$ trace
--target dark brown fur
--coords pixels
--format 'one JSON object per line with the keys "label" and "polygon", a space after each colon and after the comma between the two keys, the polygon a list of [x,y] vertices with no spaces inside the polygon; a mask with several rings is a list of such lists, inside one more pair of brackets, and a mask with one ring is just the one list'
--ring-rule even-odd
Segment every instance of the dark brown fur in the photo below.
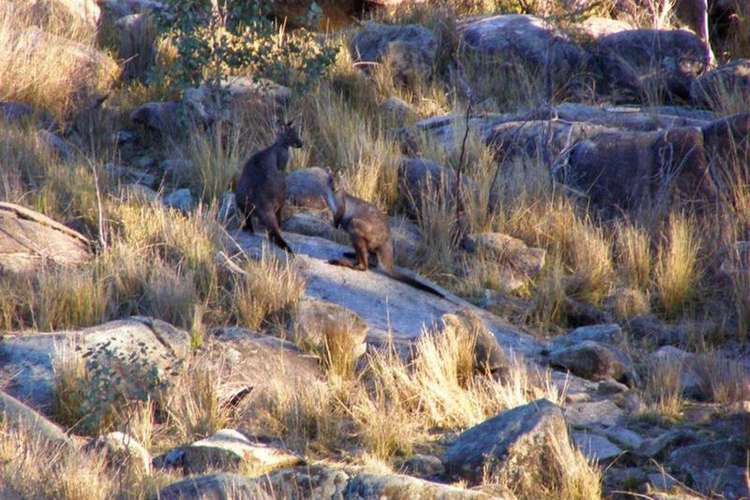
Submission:
{"label": "dark brown fur", "polygon": [[251,233],[255,232],[250,218],[255,215],[267,229],[270,240],[289,253],[293,253],[289,246],[282,237],[280,229],[281,214],[286,198],[286,181],[284,171],[288,162],[290,147],[300,148],[303,144],[296,130],[290,122],[283,126],[272,145],[254,154],[245,164],[235,190],[236,202],[242,218],[242,229]]}
{"label": "dark brown fur", "polygon": [[[344,230],[349,234],[355,253],[345,253],[343,259],[332,259],[327,262],[331,264],[363,271],[368,270],[372,257],[374,266],[379,265],[391,277],[416,288],[436,295],[445,299],[444,294],[437,290],[395,270],[393,243],[387,216],[373,205],[342,190],[336,190],[332,176],[330,176],[327,197],[327,203],[333,215],[333,225]],[[348,258],[355,258],[356,262],[352,262]]]}

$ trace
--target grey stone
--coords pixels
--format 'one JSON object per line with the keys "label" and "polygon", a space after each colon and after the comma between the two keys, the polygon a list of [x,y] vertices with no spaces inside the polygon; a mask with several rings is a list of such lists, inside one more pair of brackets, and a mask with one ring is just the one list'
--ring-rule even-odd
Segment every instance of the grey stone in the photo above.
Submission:
{"label": "grey stone", "polygon": [[177,127],[179,107],[178,103],[174,101],[169,101],[165,102],[151,102],[143,104],[130,113],[130,120],[134,123],[138,124],[158,132],[169,135],[175,131]]}
{"label": "grey stone", "polygon": [[478,491],[473,491],[439,483],[430,482],[404,475],[394,474],[376,474],[360,473],[350,479],[344,494],[344,498],[355,500],[372,500],[388,498],[431,499],[458,500],[468,499],[487,500],[494,497]]}
{"label": "grey stone", "polygon": [[570,347],[585,341],[595,341],[603,344],[616,345],[621,344],[624,338],[621,327],[616,323],[608,323],[610,324],[593,325],[580,327],[573,330],[564,335],[558,336],[553,339],[552,344],[552,349]]}
{"label": "grey stone", "polygon": [[192,163],[190,160],[180,159],[165,159],[160,164],[160,169],[166,174],[174,176],[178,178],[182,178],[188,175],[192,170]]}
{"label": "grey stone", "polygon": [[87,262],[91,256],[90,242],[81,234],[33,210],[10,203],[0,202],[0,273],[11,272],[15,273],[32,272],[49,263],[64,266],[72,266]]}
{"label": "grey stone", "polygon": [[182,188],[172,192],[168,195],[164,197],[163,201],[166,206],[172,208],[185,212],[191,211],[195,205],[195,201],[192,196],[190,189],[186,188]]}
{"label": "grey stone", "polygon": [[539,248],[528,247],[523,241],[501,233],[494,232],[469,235],[463,242],[465,249],[474,252],[484,252],[500,265],[501,282],[506,291],[515,291],[525,286],[540,273],[545,263],[546,251]]}
{"label": "grey stone", "polygon": [[678,483],[675,479],[669,476],[664,473],[651,473],[647,475],[648,481],[652,484],[655,489],[665,491],[670,491]]}
{"label": "grey stone", "polygon": [[124,466],[129,466],[134,468],[144,474],[149,474],[151,470],[151,455],[134,437],[120,432],[112,432],[95,439],[84,448],[87,450],[94,450],[98,452],[102,452],[106,455],[109,462],[116,468],[121,468]]}
{"label": "grey stone", "polygon": [[357,314],[343,306],[331,302],[314,299],[303,299],[298,305],[296,315],[294,334],[296,344],[302,346],[307,350],[312,350],[318,353],[324,353],[328,347],[334,349],[338,346],[349,349],[349,353],[340,353],[344,355],[350,355],[354,361],[365,353],[368,329],[367,325]]}
{"label": "grey stone", "polygon": [[158,202],[159,197],[158,193],[148,186],[141,184],[125,184],[120,187],[119,193],[121,198],[125,200],[137,201],[145,204]]}
{"label": "grey stone", "polygon": [[409,118],[416,116],[415,112],[408,103],[397,97],[391,96],[379,105],[379,108],[382,113],[394,119],[398,126],[403,126],[408,117]]}
{"label": "grey stone", "polygon": [[[6,392],[43,412],[51,411],[53,405],[54,383],[53,363],[62,347],[82,354],[90,352],[86,360],[88,364],[95,363],[115,369],[119,366],[117,358],[127,359],[131,356],[140,356],[146,366],[155,369],[162,379],[168,379],[168,373],[190,352],[190,337],[187,332],[177,329],[162,321],[144,317],[136,316],[76,331],[14,336],[5,336],[0,343],[0,384],[6,383]],[[120,391],[128,391],[145,381],[128,379],[121,381]],[[101,351],[105,348],[109,354]]]}
{"label": "grey stone", "polygon": [[296,465],[302,462],[302,458],[288,451],[265,444],[252,442],[242,434],[232,429],[223,429],[206,438],[195,442],[183,448],[182,464],[185,470],[190,473],[203,473],[209,470],[235,471],[241,467],[247,468],[259,474],[267,473],[272,470]]}
{"label": "grey stone", "polygon": [[460,310],[455,313],[446,314],[441,318],[441,322],[444,329],[450,328],[467,331],[474,336],[473,354],[475,367],[480,373],[495,372],[501,372],[509,367],[509,362],[506,356],[494,335],[488,331],[479,318],[469,310]]}
{"label": "grey stone", "polygon": [[566,405],[564,412],[566,420],[572,427],[588,428],[600,426],[608,427],[616,425],[625,414],[612,400],[604,400],[603,401],[589,402],[570,404]]}
{"label": "grey stone", "polygon": [[587,432],[572,432],[572,438],[576,445],[581,451],[587,457],[598,462],[604,462],[622,455],[623,451],[606,438],[600,435]]}
{"label": "grey stone", "polygon": [[329,173],[320,167],[312,167],[310,168],[296,170],[288,174],[286,179],[287,185],[287,201],[293,205],[309,209],[327,209],[327,205],[325,199],[325,194],[327,190]]}
{"label": "grey stone", "polygon": [[597,63],[597,71],[604,76],[604,82],[614,88],[632,92],[639,97],[649,85],[659,87],[669,94],[685,99],[689,98],[691,84],[694,78],[705,70],[709,63],[709,50],[705,42],[690,32],[683,30],[638,29],[617,32],[599,38],[596,43],[595,50],[598,56]]}
{"label": "grey stone", "polygon": [[504,412],[463,432],[445,452],[443,459],[447,472],[477,482],[481,480],[484,467],[488,464],[500,473],[506,466],[523,467],[524,462],[538,455],[552,435],[562,439],[567,439],[567,427],[560,408],[548,401],[542,399]]}
{"label": "grey stone", "polygon": [[[61,444],[71,449],[75,447],[73,440],[58,426],[45,418],[44,416],[15,398],[4,392],[0,391],[0,420],[5,426],[26,432],[54,444]],[[0,359],[2,359],[2,345],[0,342]]]}
{"label": "grey stone", "polygon": [[403,463],[402,469],[406,474],[422,478],[428,478],[441,476],[445,472],[445,468],[442,462],[438,457],[430,455],[417,454],[412,456]]}
{"label": "grey stone", "polygon": [[637,433],[624,427],[617,426],[605,430],[604,433],[609,440],[620,446],[630,450],[634,450],[638,449],[643,445],[644,441],[643,437]]}
{"label": "grey stone", "polygon": [[31,106],[20,102],[4,101],[0,101],[0,117],[7,122],[12,123],[18,123],[26,119],[32,118],[35,112]]}
{"label": "grey stone", "polygon": [[322,212],[301,212],[295,214],[282,222],[282,230],[304,235],[321,237],[333,241],[348,242],[349,238],[346,233],[333,227],[331,219],[330,212],[320,211]]}
{"label": "grey stone", "polygon": [[[437,37],[431,30],[419,25],[387,25],[368,21],[357,33],[353,38],[349,47],[350,54],[355,61],[365,63],[382,62],[390,66],[397,82],[406,85],[412,85],[421,80],[430,79],[437,52]],[[361,68],[368,70],[367,64],[362,64]]]}
{"label": "grey stone", "polygon": [[[399,182],[400,190],[406,204],[407,211],[413,215],[418,213],[426,199],[433,200],[437,197],[444,196],[449,200],[453,199],[455,192],[456,174],[451,170],[429,160],[421,159],[407,159],[402,161],[399,167]],[[466,176],[462,176],[462,189],[465,194],[472,195],[474,190],[474,182]]]}
{"label": "grey stone", "polygon": [[682,445],[694,443],[697,439],[696,433],[683,429],[673,429],[662,434],[654,438],[648,439],[644,442],[642,446],[632,451],[637,455],[646,458],[656,458],[662,455],[672,447]]}
{"label": "grey stone", "polygon": [[586,340],[570,347],[561,348],[551,352],[549,356],[550,362],[553,366],[565,368],[575,375],[592,380],[600,380],[611,378],[632,387],[638,379],[632,363],[625,353],[614,347],[590,340]]}
{"label": "grey stone", "polygon": [[111,163],[106,163],[104,169],[108,174],[122,181],[129,183],[140,184],[152,189],[158,187],[159,183],[158,179],[153,175],[141,170]]}
{"label": "grey stone", "polygon": [[[480,65],[489,63],[495,68],[511,67],[515,64],[522,64],[538,74],[549,73],[555,90],[564,87],[586,60],[586,53],[563,33],[554,28],[551,24],[535,16],[510,14],[469,19],[458,26],[458,32],[465,47],[465,54],[470,63],[478,61]],[[479,66],[480,71],[485,66]]]}
{"label": "grey stone", "polygon": [[204,476],[190,477],[166,486],[159,491],[157,497],[162,500],[224,500],[228,499],[241,500],[270,500],[275,497],[265,492],[256,480],[236,474],[226,473],[219,473]]}

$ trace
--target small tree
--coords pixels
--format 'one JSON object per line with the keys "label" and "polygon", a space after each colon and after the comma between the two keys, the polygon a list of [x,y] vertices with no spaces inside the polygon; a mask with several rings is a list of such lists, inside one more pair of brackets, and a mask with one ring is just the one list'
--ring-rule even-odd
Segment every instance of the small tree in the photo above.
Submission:
{"label": "small tree", "polygon": [[303,92],[324,76],[336,57],[337,49],[325,43],[321,37],[302,29],[287,33],[283,26],[279,26],[268,17],[268,3],[256,0],[168,0],[167,7],[159,16],[159,28],[172,42],[177,51],[178,59],[168,72],[174,83],[183,88],[205,83],[216,86],[226,77],[240,74],[250,76],[257,79],[266,78],[287,86],[297,93]]}

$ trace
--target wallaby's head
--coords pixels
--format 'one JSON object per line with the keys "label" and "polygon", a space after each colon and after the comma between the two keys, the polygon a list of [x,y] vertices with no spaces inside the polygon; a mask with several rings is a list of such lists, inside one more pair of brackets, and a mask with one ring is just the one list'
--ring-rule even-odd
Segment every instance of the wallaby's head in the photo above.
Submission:
{"label": "wallaby's head", "polygon": [[293,120],[292,120],[282,124],[277,134],[277,141],[283,145],[295,148],[300,148],[303,146],[303,142],[296,127],[294,125]]}
{"label": "wallaby's head", "polygon": [[326,200],[328,206],[331,211],[335,222],[338,216],[342,216],[346,208],[346,193],[344,189],[342,189],[340,180],[337,175],[333,173],[330,169],[327,169],[328,177],[327,179]]}

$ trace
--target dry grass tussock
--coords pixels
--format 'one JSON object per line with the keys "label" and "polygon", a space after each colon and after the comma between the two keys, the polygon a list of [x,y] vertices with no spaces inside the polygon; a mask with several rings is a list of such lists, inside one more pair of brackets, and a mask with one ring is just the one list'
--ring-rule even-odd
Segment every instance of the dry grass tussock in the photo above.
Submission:
{"label": "dry grass tussock", "polygon": [[263,395],[262,400],[250,414],[261,415],[259,420],[265,428],[299,449],[312,452],[337,449],[344,443],[364,448],[367,453],[386,461],[409,454],[415,445],[429,440],[429,434],[436,429],[461,430],[476,424],[499,412],[543,397],[562,405],[563,394],[550,380],[546,373],[534,371],[521,360],[511,360],[506,373],[497,380],[483,374],[475,364],[473,346],[475,341],[471,327],[459,322],[447,326],[443,332],[427,332],[413,347],[412,362],[407,362],[392,349],[376,351],[366,354],[362,370],[357,378],[345,379],[330,371],[327,381],[310,383],[309,390],[292,394],[285,387],[273,386]]}
{"label": "dry grass tussock", "polygon": [[64,16],[65,9],[56,9],[44,12],[39,3],[21,1],[17,2],[5,2],[0,9],[0,44],[4,49],[0,54],[0,99],[22,101],[49,111],[57,119],[62,121],[72,111],[92,97],[108,89],[120,71],[113,59],[95,49],[95,31],[73,16]]}
{"label": "dry grass tussock", "polygon": [[664,313],[669,317],[674,317],[698,294],[698,283],[702,272],[700,260],[701,244],[696,228],[695,222],[685,216],[674,213],[668,223],[663,243],[659,250],[655,273],[655,284]]}

